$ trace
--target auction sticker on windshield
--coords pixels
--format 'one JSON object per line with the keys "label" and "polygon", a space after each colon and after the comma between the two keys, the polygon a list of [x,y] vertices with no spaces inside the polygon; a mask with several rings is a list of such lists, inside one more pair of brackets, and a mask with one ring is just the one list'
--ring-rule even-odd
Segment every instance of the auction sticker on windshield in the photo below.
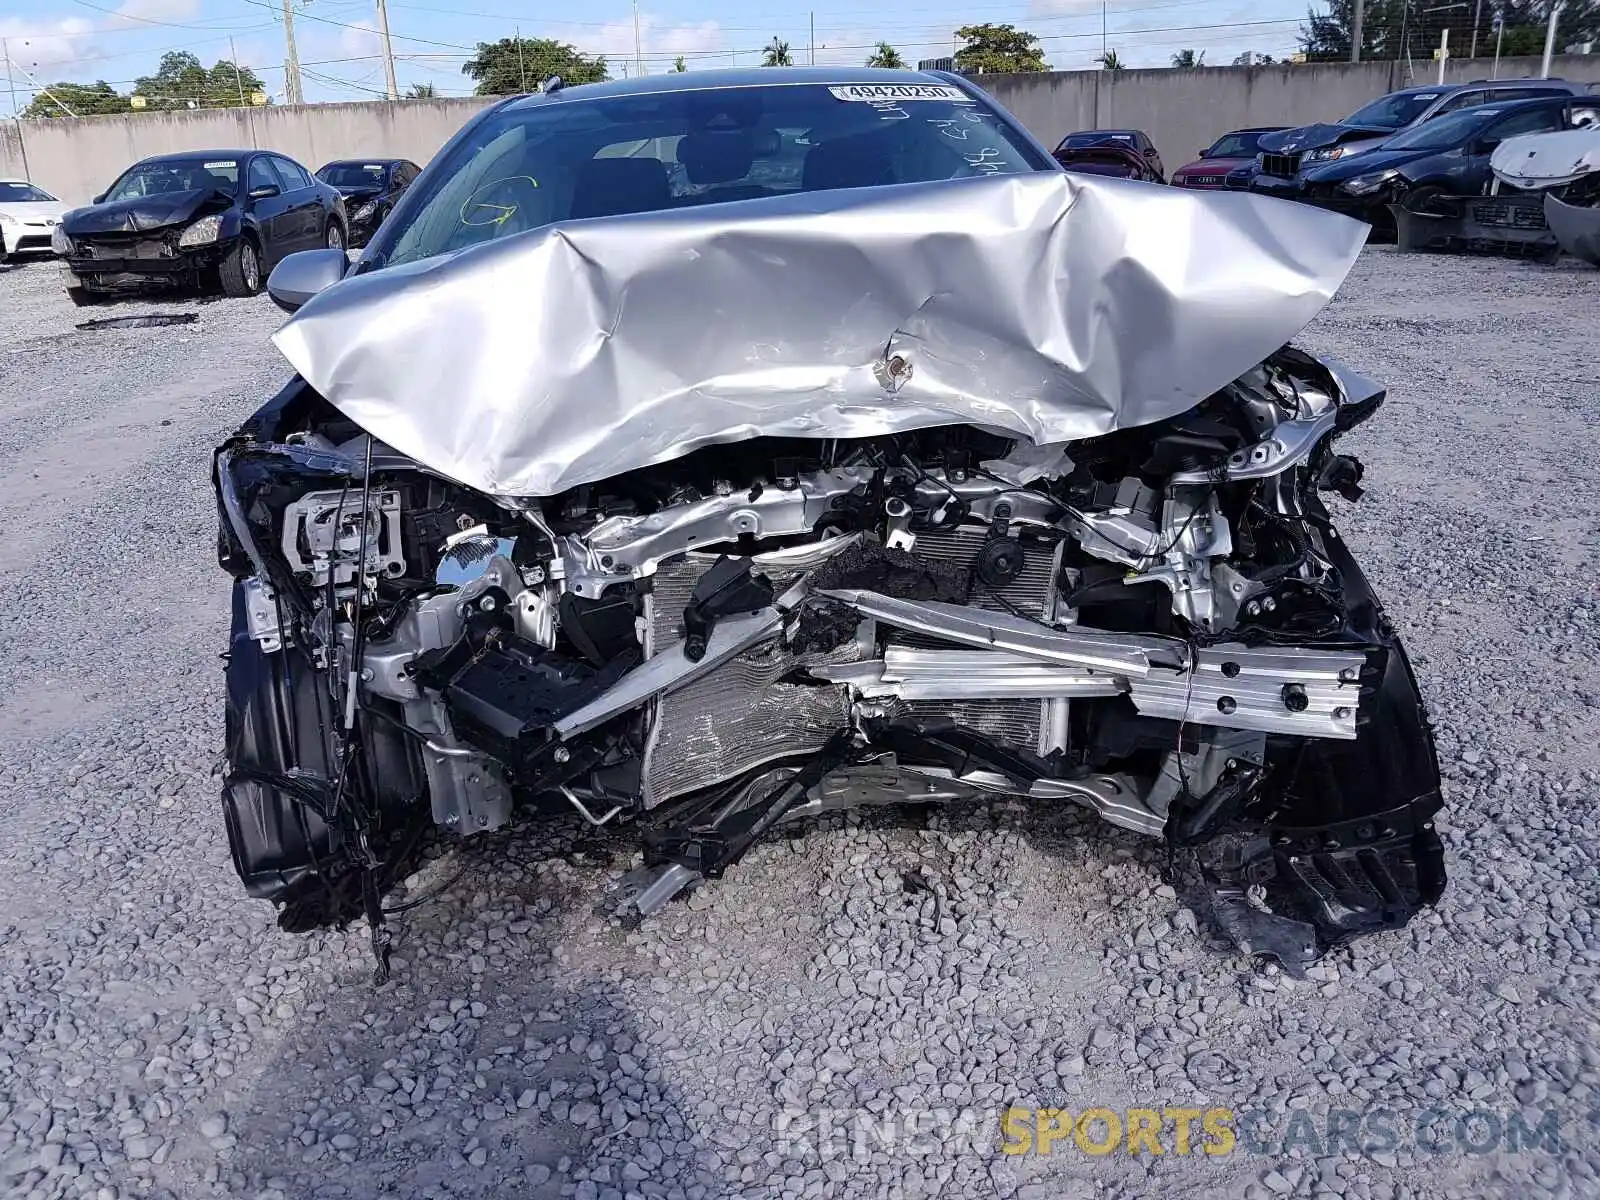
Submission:
{"label": "auction sticker on windshield", "polygon": [[932,84],[853,84],[829,87],[829,91],[837,100],[875,103],[925,100],[940,101],[972,102],[970,97],[955,86]]}

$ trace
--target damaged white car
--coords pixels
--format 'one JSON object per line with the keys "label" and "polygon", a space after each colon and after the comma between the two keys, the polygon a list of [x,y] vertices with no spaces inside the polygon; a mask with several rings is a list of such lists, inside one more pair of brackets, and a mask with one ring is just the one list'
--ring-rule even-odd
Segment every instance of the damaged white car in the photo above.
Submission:
{"label": "damaged white car", "polygon": [[342,254],[313,251],[284,260],[268,287],[295,315],[275,337],[298,376],[216,453],[221,563],[235,579],[223,807],[237,867],[249,893],[278,903],[287,929],[368,918],[384,957],[383,894],[410,871],[430,827],[466,837],[504,826],[523,805],[637,830],[645,864],[628,880],[630,903],[652,912],[786,823],[842,807],[1003,797],[1087,806],[1109,822],[1170,843],[1234,941],[1297,966],[1353,935],[1400,925],[1443,890],[1438,769],[1429,725],[1401,643],[1329,518],[1319,492],[1358,496],[1361,466],[1333,443],[1382,404],[1380,386],[1286,345],[1331,297],[1359,251],[1366,226],[1304,205],[1065,174],[1009,116],[956,75],[822,69],[671,76],[545,91],[488,109],[436,156],[348,275]]}

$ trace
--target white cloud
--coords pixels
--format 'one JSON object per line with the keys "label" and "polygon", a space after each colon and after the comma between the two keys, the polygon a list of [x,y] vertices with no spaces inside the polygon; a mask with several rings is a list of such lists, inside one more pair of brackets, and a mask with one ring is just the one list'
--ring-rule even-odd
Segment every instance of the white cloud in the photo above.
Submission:
{"label": "white cloud", "polygon": [[176,22],[187,21],[197,16],[200,10],[199,0],[126,0],[117,7],[118,20],[126,24],[147,24],[159,22]]}
{"label": "white cloud", "polygon": [[[670,69],[672,58],[682,55],[691,68],[721,65],[716,60],[727,56],[724,32],[718,22],[666,23],[653,14],[641,13],[638,28],[638,44],[648,72],[659,73]],[[599,28],[558,23],[547,26],[534,36],[544,36],[571,43],[587,55],[604,55],[614,76],[621,74],[622,63],[632,64],[636,51],[635,26],[631,18],[608,22]]]}
{"label": "white cloud", "polygon": [[[40,78],[45,73],[60,78],[62,67],[73,64],[80,59],[92,60],[103,53],[103,48],[93,40],[94,24],[88,20],[74,17],[45,21],[14,17],[0,18],[0,37],[6,38],[19,89],[31,74]],[[73,76],[82,75],[82,71],[68,71]],[[85,67],[92,71],[92,63],[86,62]]]}
{"label": "white cloud", "polygon": [[375,22],[369,18],[347,22],[347,27],[340,30],[337,44],[342,57],[359,58],[382,55],[381,37]]}

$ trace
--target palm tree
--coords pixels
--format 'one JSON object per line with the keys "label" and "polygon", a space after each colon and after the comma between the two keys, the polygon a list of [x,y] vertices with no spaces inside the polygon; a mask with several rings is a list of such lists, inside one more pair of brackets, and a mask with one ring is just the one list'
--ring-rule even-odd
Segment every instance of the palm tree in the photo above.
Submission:
{"label": "palm tree", "polygon": [[1171,56],[1171,63],[1174,68],[1181,69],[1194,69],[1204,66],[1204,49],[1197,52],[1193,49],[1185,48]]}
{"label": "palm tree", "polygon": [[901,69],[906,66],[905,61],[897,49],[885,41],[879,41],[874,52],[866,61],[865,65],[869,67]]}
{"label": "palm tree", "polygon": [[1115,49],[1110,49],[1095,57],[1095,61],[1100,64],[1103,69],[1111,71],[1117,71],[1125,69]]}
{"label": "palm tree", "polygon": [[672,69],[674,73],[687,73],[687,68],[685,59],[681,54],[675,58],[674,65]]}
{"label": "palm tree", "polygon": [[762,65],[768,67],[775,67],[792,66],[793,62],[788,43],[779,39],[775,36],[765,50],[765,57]]}
{"label": "palm tree", "polygon": [[412,83],[406,98],[411,99],[433,99],[437,98],[436,86],[432,83]]}

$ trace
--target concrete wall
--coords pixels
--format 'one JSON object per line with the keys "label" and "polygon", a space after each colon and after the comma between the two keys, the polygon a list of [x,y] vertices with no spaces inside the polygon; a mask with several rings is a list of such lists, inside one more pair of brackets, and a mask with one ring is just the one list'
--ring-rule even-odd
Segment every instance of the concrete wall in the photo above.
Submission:
{"label": "concrete wall", "polygon": [[[0,125],[0,174],[27,176],[71,203],[85,203],[135,160],[157,153],[214,148],[260,147],[282,151],[313,169],[333,157],[402,156],[423,163],[472,115],[491,102],[485,98],[200,111],[31,121]],[[1253,125],[1293,125],[1344,117],[1369,100],[1403,84],[1401,63],[1378,62],[1358,64],[1306,64],[1263,67],[1066,72],[978,77],[978,81],[1051,147],[1068,131],[1101,127],[1141,127],[1154,138],[1170,172],[1226,130]],[[1600,55],[1557,57],[1551,73],[1573,80],[1600,83]],[[1489,78],[1492,61],[1459,59],[1448,63],[1447,82]],[[1537,75],[1538,59],[1505,59],[1498,64],[1500,78]],[[1433,64],[1419,61],[1415,69],[1424,81],[1433,76]]]}
{"label": "concrete wall", "polygon": [[[975,79],[1051,148],[1069,131],[1098,128],[1140,128],[1154,139],[1169,171],[1192,159],[1196,151],[1230,129],[1266,125],[1295,125],[1338,120],[1383,93],[1407,85],[1400,62],[1375,62],[1356,64],[1285,64],[1252,68],[1154,69],[984,76]],[[1600,55],[1556,56],[1550,74],[1574,81],[1600,84]],[[1488,79],[1494,67],[1492,59],[1462,59],[1447,63],[1446,83]],[[1507,57],[1499,62],[1498,78],[1538,76],[1540,59]],[[1437,78],[1436,63],[1417,62],[1411,83],[1427,83]]]}
{"label": "concrete wall", "polygon": [[85,203],[108,186],[130,163],[154,154],[213,148],[265,148],[283,152],[313,170],[331,158],[368,156],[405,157],[424,164],[463,123],[492,101],[488,99],[451,99],[153,113],[20,122],[10,122],[0,125],[0,175],[25,175],[69,203]]}

